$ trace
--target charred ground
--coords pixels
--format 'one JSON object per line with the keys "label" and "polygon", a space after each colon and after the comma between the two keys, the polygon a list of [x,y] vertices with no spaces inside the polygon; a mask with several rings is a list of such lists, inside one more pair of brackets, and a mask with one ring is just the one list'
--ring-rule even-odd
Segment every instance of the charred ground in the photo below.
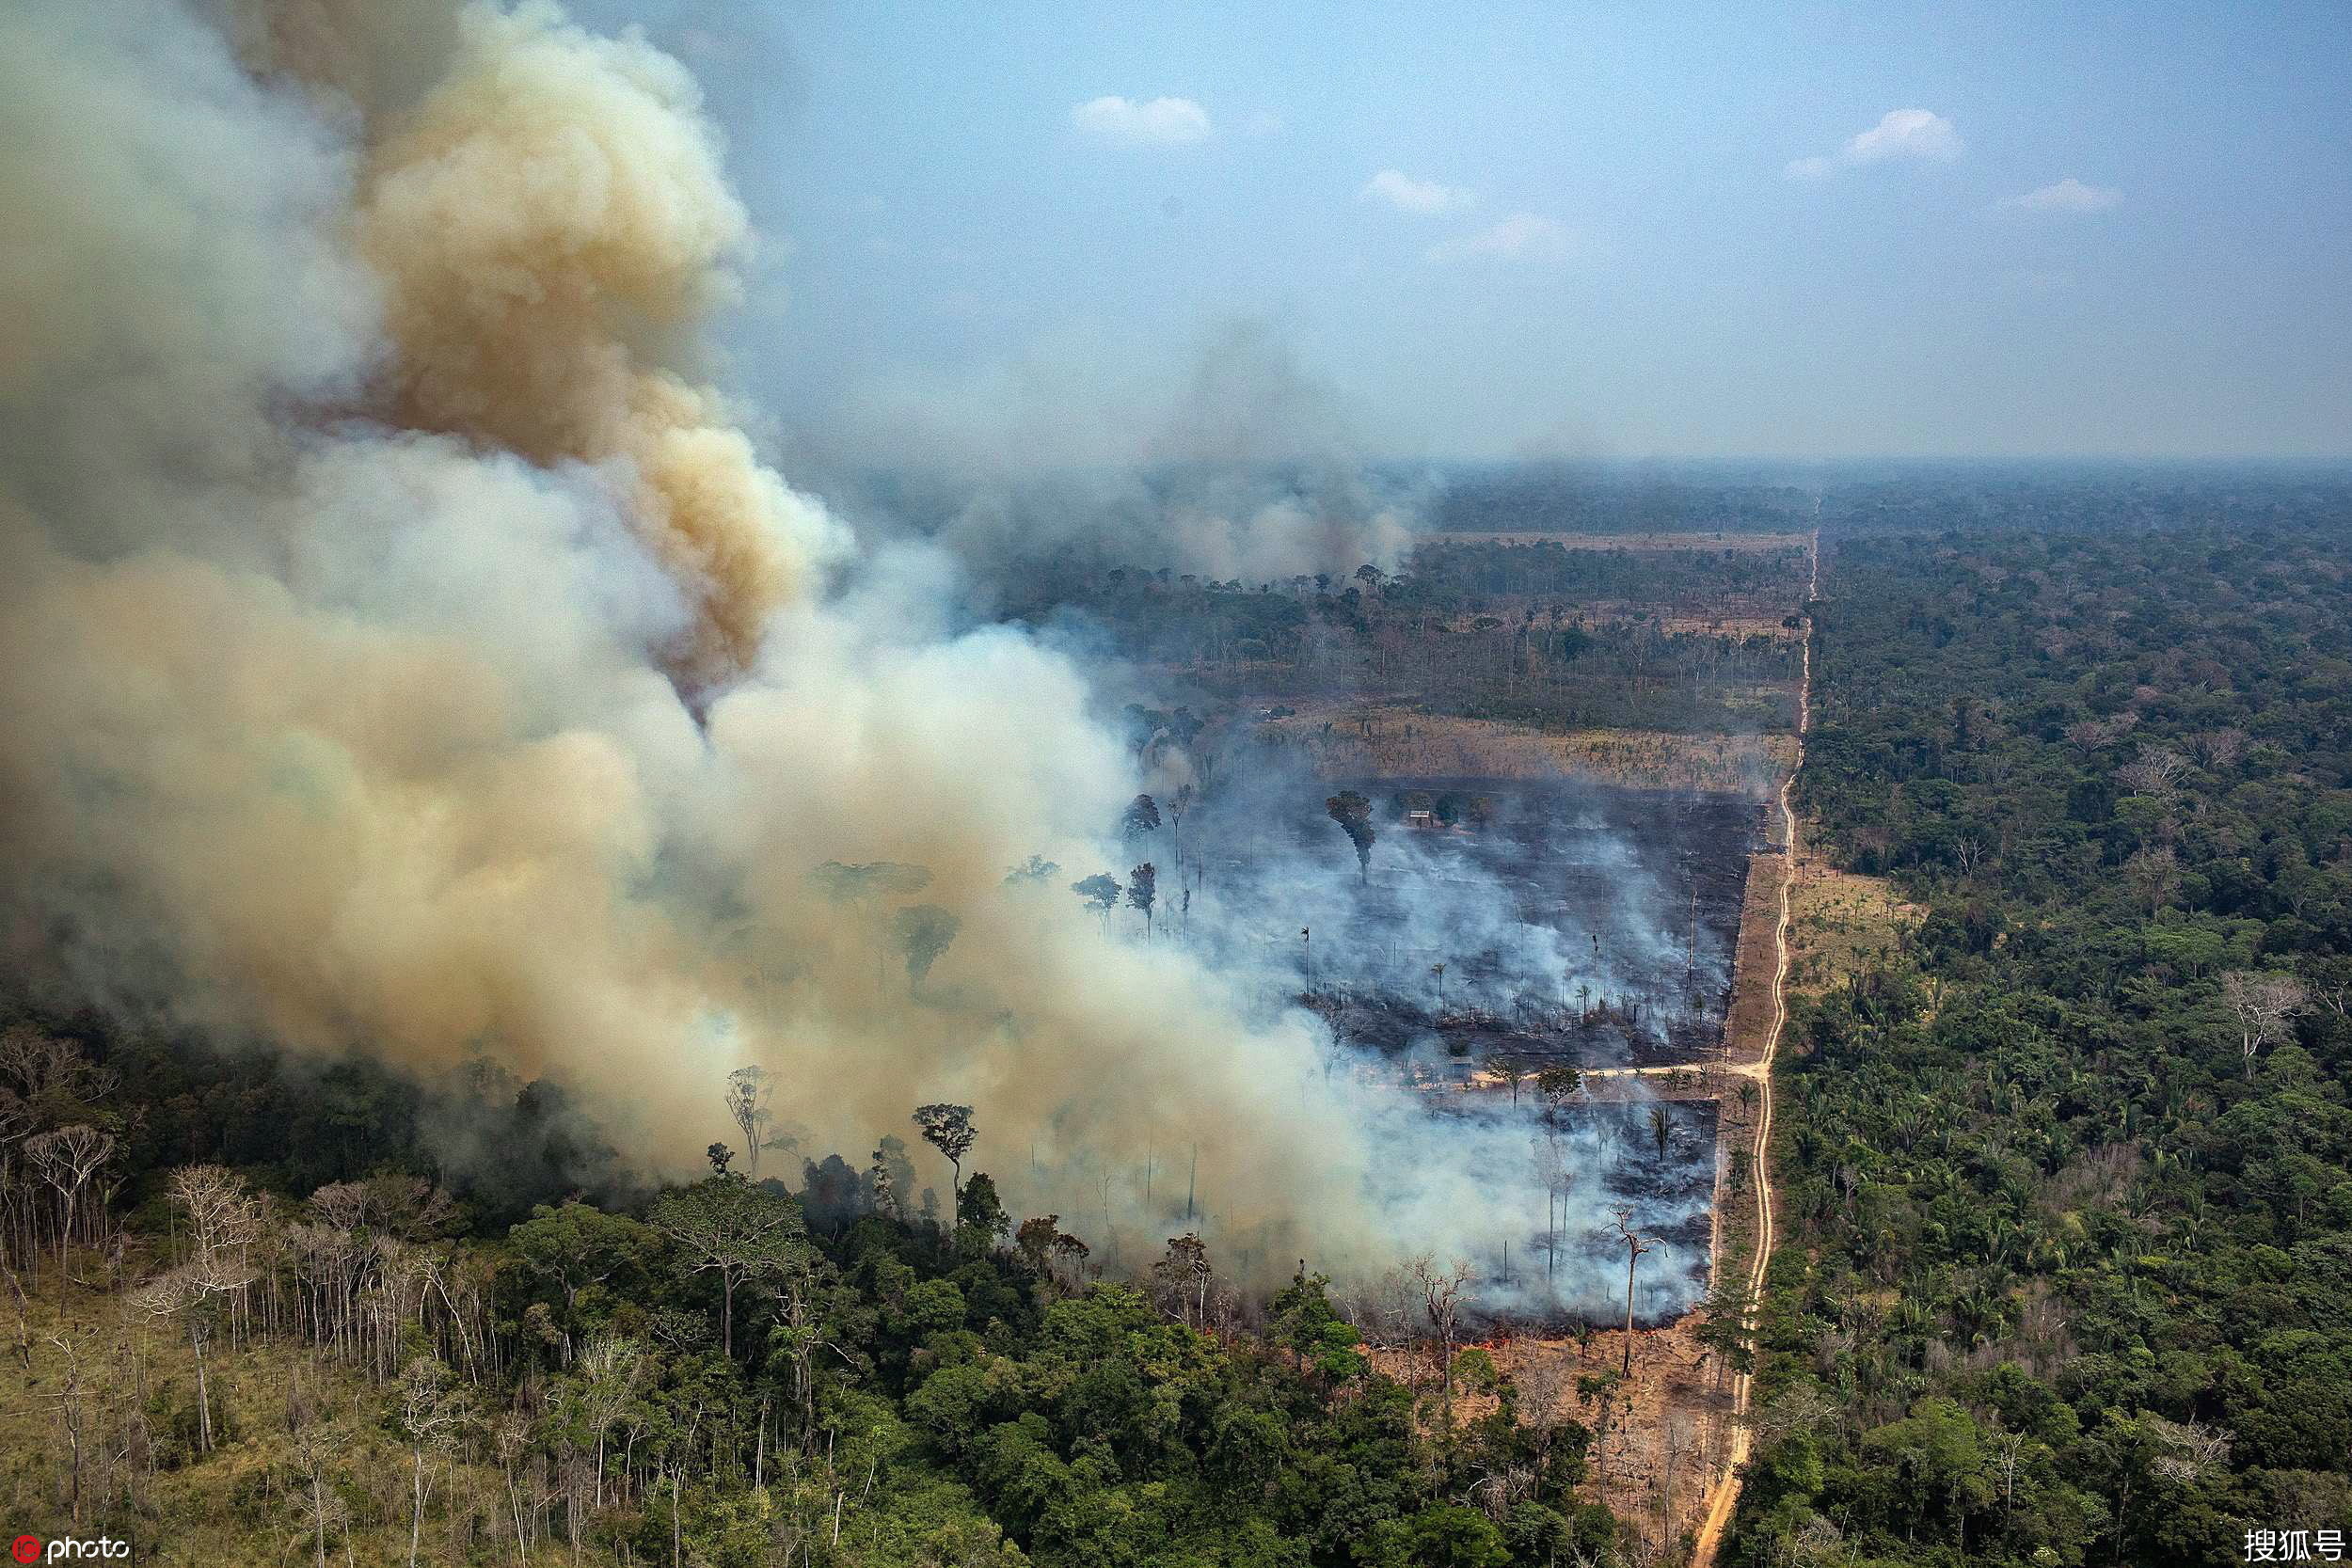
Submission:
{"label": "charred ground", "polygon": [[[1557,1062],[1582,1068],[1694,1062],[1719,1048],[1748,863],[1760,819],[1757,803],[1734,796],[1627,789],[1570,781],[1479,778],[1356,778],[1331,782],[1370,800],[1377,836],[1359,873],[1321,797],[1305,791],[1270,813],[1244,803],[1203,810],[1190,885],[1216,895],[1236,935],[1285,952],[1301,997],[1343,1040],[1391,1054],[1436,1052],[1469,1066],[1506,1056],[1534,1068]],[[1275,881],[1263,874],[1272,865],[1307,867]]]}

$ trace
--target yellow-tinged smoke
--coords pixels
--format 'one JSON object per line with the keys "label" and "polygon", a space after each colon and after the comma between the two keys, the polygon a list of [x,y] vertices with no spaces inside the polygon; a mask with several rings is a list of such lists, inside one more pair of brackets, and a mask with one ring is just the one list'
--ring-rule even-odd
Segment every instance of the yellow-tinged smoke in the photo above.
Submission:
{"label": "yellow-tinged smoke", "polygon": [[723,178],[718,147],[687,71],[640,39],[598,40],[563,23],[552,5],[532,4],[513,12],[469,8],[448,72],[368,150],[356,218],[358,250],[385,283],[397,418],[411,428],[452,433],[547,464],[567,459],[626,467],[630,517],[662,564],[691,591],[696,614],[681,658],[684,678],[702,686],[739,676],[755,658],[765,623],[802,586],[827,532],[820,515],[760,465],[715,395],[662,367],[658,355],[730,292],[729,263],[749,243],[749,221]]}
{"label": "yellow-tinged smoke", "polygon": [[[1223,1243],[1284,1264],[1301,1249],[1340,1263],[1452,1231],[1469,1195],[1424,1171],[1412,1208],[1369,1206],[1372,1108],[1324,1079],[1308,1020],[1243,1022],[1235,996],[1178,951],[1103,938],[1059,883],[1122,863],[1096,839],[1137,784],[1070,661],[1009,630],[939,636],[934,568],[871,569],[825,593],[836,526],[761,464],[718,398],[678,369],[749,237],[685,72],[640,40],[591,39],[541,3],[394,25],[413,9],[326,0],[211,26],[178,0],[0,8],[0,206],[18,216],[0,303],[0,967],[51,997],[322,1053],[364,1050],[427,1070],[482,1053],[581,1084],[648,1162],[676,1168],[726,1129],[717,1091],[728,1069],[762,1064],[813,1147],[859,1155],[926,1100],[970,1101],[1012,1201],[1139,1246],[1168,1216],[1139,1206],[1147,1153],[1193,1147]],[[920,863],[961,928],[916,999],[886,936],[897,898],[835,906],[811,887],[811,868],[830,861]],[[1040,852],[1067,869],[1042,889],[1007,889],[1004,870]]]}
{"label": "yellow-tinged smoke", "polygon": [[448,434],[548,467],[564,461],[603,466],[640,537],[690,597],[693,614],[665,656],[683,684],[700,693],[741,677],[755,660],[765,625],[831,548],[834,533],[820,513],[762,466],[719,395],[674,369],[712,309],[734,295],[734,268],[751,248],[749,218],[724,181],[721,149],[690,73],[639,36],[601,39],[570,24],[552,3],[453,8],[443,0],[247,0],[234,15],[246,59],[262,76],[299,83],[320,104],[356,119],[361,148],[350,222],[353,249],[378,281],[389,354],[372,390],[375,411],[405,428]]}

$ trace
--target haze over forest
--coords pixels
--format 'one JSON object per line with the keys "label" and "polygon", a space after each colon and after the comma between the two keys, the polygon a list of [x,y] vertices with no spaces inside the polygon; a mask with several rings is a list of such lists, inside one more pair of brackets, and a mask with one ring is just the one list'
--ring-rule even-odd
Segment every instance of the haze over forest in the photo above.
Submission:
{"label": "haze over forest", "polygon": [[2340,8],[1572,8],[848,9],[710,0],[35,0],[0,12],[0,1487],[23,1558],[861,1568],[1857,1568],[2331,1561],[2352,1508],[2352,19]]}

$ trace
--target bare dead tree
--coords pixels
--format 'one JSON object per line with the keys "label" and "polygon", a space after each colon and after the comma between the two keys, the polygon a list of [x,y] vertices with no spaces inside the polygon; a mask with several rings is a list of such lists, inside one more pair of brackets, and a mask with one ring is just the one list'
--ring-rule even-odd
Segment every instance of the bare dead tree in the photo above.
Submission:
{"label": "bare dead tree", "polygon": [[1635,1271],[1639,1259],[1656,1246],[1659,1239],[1640,1236],[1631,1224],[1632,1209],[1618,1208],[1613,1213],[1616,1227],[1628,1250],[1628,1275],[1626,1333],[1622,1374],[1629,1378],[1635,1318]]}
{"label": "bare dead tree", "polygon": [[99,1168],[113,1155],[118,1142],[112,1133],[86,1124],[76,1124],[29,1137],[24,1146],[27,1157],[43,1180],[58,1194],[61,1210],[58,1249],[60,1274],[64,1271],[67,1249],[72,1240],[74,1220],[80,1212],[80,1196]]}
{"label": "bare dead tree", "polygon": [[44,1119],[76,1119],[113,1092],[119,1075],[90,1062],[72,1041],[25,1025],[16,1025],[0,1032],[0,1144],[26,1135]]}
{"label": "bare dead tree", "polygon": [[2150,1465],[2156,1473],[2185,1487],[2225,1465],[2233,1444],[2233,1434],[2225,1429],[2209,1428],[2198,1422],[2175,1423],[2160,1416],[2147,1416],[2148,1430],[2162,1451]]}
{"label": "bare dead tree", "polygon": [[1972,880],[1990,860],[1992,854],[1984,842],[1972,834],[1959,840],[1952,846],[1955,862],[1963,879]]}
{"label": "bare dead tree", "polygon": [[310,1493],[309,1513],[314,1537],[316,1568],[326,1568],[326,1542],[329,1523],[348,1527],[348,1511],[339,1493],[326,1485],[326,1471],[347,1436],[322,1417],[298,1380],[289,1387],[286,1420],[298,1473],[308,1481]]}
{"label": "bare dead tree", "polygon": [[2244,730],[2234,725],[2201,734],[2194,741],[2194,749],[2201,763],[2209,769],[2228,768],[2243,755],[2250,738]]}
{"label": "bare dead tree", "polygon": [[169,1196],[185,1212],[196,1251],[194,1259],[221,1289],[234,1289],[249,1272],[245,1258],[262,1231],[262,1207],[242,1176],[217,1164],[196,1164],[174,1169],[167,1184]]}
{"label": "bare dead tree", "polygon": [[63,1372],[50,1398],[56,1407],[69,1458],[71,1513],[74,1526],[82,1524],[83,1477],[89,1415],[87,1388],[83,1381],[80,1358],[74,1341],[60,1334],[49,1334],[49,1342],[56,1347],[63,1357]]}
{"label": "bare dead tree", "polygon": [[2169,845],[2140,848],[2127,859],[2122,868],[2127,881],[2133,889],[2137,901],[2145,905],[2152,916],[2173,899],[2179,881],[2178,856]]}
{"label": "bare dead tree", "polygon": [[2311,987],[2312,996],[2339,1018],[2352,1017],[2352,966],[2338,965],[2325,965],[2325,972],[2310,977],[2307,982]]}
{"label": "bare dead tree", "polygon": [[1565,1353],[1532,1354],[1513,1370],[1512,1379],[1518,1391],[1519,1419],[1535,1440],[1537,1471],[1543,1470],[1568,1420],[1577,1368]]}
{"label": "bare dead tree", "polygon": [[425,1454],[428,1448],[447,1447],[463,1425],[471,1419],[470,1402],[447,1367],[429,1354],[413,1358],[404,1372],[399,1419],[413,1447],[412,1513],[409,1568],[416,1568],[420,1545],[421,1513],[427,1494]]}
{"label": "bare dead tree", "polygon": [[729,1115],[743,1133],[751,1180],[757,1180],[761,1148],[771,1118],[768,1106],[772,1090],[768,1072],[755,1064],[730,1071],[726,1081],[725,1104]]}
{"label": "bare dead tree", "polygon": [[1678,1462],[1693,1453],[1697,1447],[1695,1436],[1687,1421],[1680,1418],[1669,1418],[1665,1437],[1660,1497],[1661,1540],[1671,1540],[1674,1535],[1673,1497],[1676,1472]]}
{"label": "bare dead tree", "polygon": [[[36,1167],[30,1180],[18,1182],[10,1153],[50,1131],[103,1121],[102,1103],[117,1085],[118,1074],[89,1062],[75,1042],[21,1023],[0,1032],[0,1197],[9,1236],[24,1260],[37,1270],[41,1248],[37,1188],[47,1183]],[[30,1148],[23,1148],[28,1165],[32,1163]]]}
{"label": "bare dead tree", "polygon": [[1994,1471],[2001,1484],[2005,1513],[2013,1507],[2015,1482],[2024,1469],[2028,1440],[2024,1433],[2002,1431],[1993,1437],[1990,1446]]}
{"label": "bare dead tree", "polygon": [[516,1480],[516,1463],[531,1446],[532,1429],[530,1419],[519,1411],[509,1411],[499,1418],[492,1430],[492,1441],[508,1494],[519,1561],[526,1565],[530,1560],[520,1490]]}
{"label": "bare dead tree", "polygon": [[1458,1335],[1462,1295],[1472,1274],[1469,1262],[1457,1259],[1440,1266],[1430,1255],[1423,1254],[1408,1261],[1407,1272],[1420,1291],[1424,1316],[1437,1345],[1441,1394],[1441,1411],[1450,1421],[1453,1370],[1454,1345]]}
{"label": "bare dead tree", "polygon": [[2151,796],[2169,805],[2179,796],[2182,780],[2189,768],[2186,759],[2168,748],[2143,743],[2134,760],[2118,768],[2116,776],[2131,792]]}
{"label": "bare dead tree", "polygon": [[241,1177],[218,1165],[199,1164],[175,1169],[168,1183],[171,1199],[185,1212],[194,1247],[188,1259],[144,1287],[134,1301],[155,1318],[181,1317],[185,1323],[198,1372],[199,1451],[209,1453],[215,1446],[206,1345],[212,1334],[212,1309],[217,1301],[244,1291],[257,1275],[249,1256],[262,1227],[262,1209]]}
{"label": "bare dead tree", "polygon": [[1835,1523],[1824,1515],[1813,1513],[1790,1541],[1791,1561],[1803,1563],[1822,1563],[1836,1560],[1843,1544],[1842,1532]]}
{"label": "bare dead tree", "polygon": [[1567,1198],[1573,1180],[1573,1165],[1557,1125],[1547,1124],[1543,1132],[1533,1141],[1536,1167],[1547,1193],[1548,1207],[1545,1243],[1548,1282],[1556,1276],[1556,1262],[1560,1234],[1565,1230]]}
{"label": "bare dead tree", "polygon": [[2293,975],[2274,972],[2231,971],[2220,976],[2221,1000],[2240,1027],[2246,1078],[2251,1081],[2261,1047],[2281,1037],[2289,1022],[2309,1007],[2310,987]]}

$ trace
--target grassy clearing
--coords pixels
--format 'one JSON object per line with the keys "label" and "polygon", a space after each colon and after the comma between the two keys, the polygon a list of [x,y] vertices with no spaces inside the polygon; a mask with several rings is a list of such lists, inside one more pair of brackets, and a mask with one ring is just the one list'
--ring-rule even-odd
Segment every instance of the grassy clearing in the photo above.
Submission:
{"label": "grassy clearing", "polygon": [[1824,994],[1854,972],[1890,958],[1903,938],[1924,919],[1925,909],[1903,900],[1886,879],[1836,870],[1808,857],[1801,860],[1791,905],[1792,957],[1788,989],[1792,995],[1813,997]]}
{"label": "grassy clearing", "polygon": [[1794,740],[1782,735],[1690,735],[1602,727],[1552,735],[1504,721],[1423,713],[1402,704],[1285,698],[1295,716],[1264,722],[1261,729],[1303,751],[1319,775],[1327,777],[1383,777],[1585,778],[1620,786],[1740,793],[1762,797],[1790,765]]}

